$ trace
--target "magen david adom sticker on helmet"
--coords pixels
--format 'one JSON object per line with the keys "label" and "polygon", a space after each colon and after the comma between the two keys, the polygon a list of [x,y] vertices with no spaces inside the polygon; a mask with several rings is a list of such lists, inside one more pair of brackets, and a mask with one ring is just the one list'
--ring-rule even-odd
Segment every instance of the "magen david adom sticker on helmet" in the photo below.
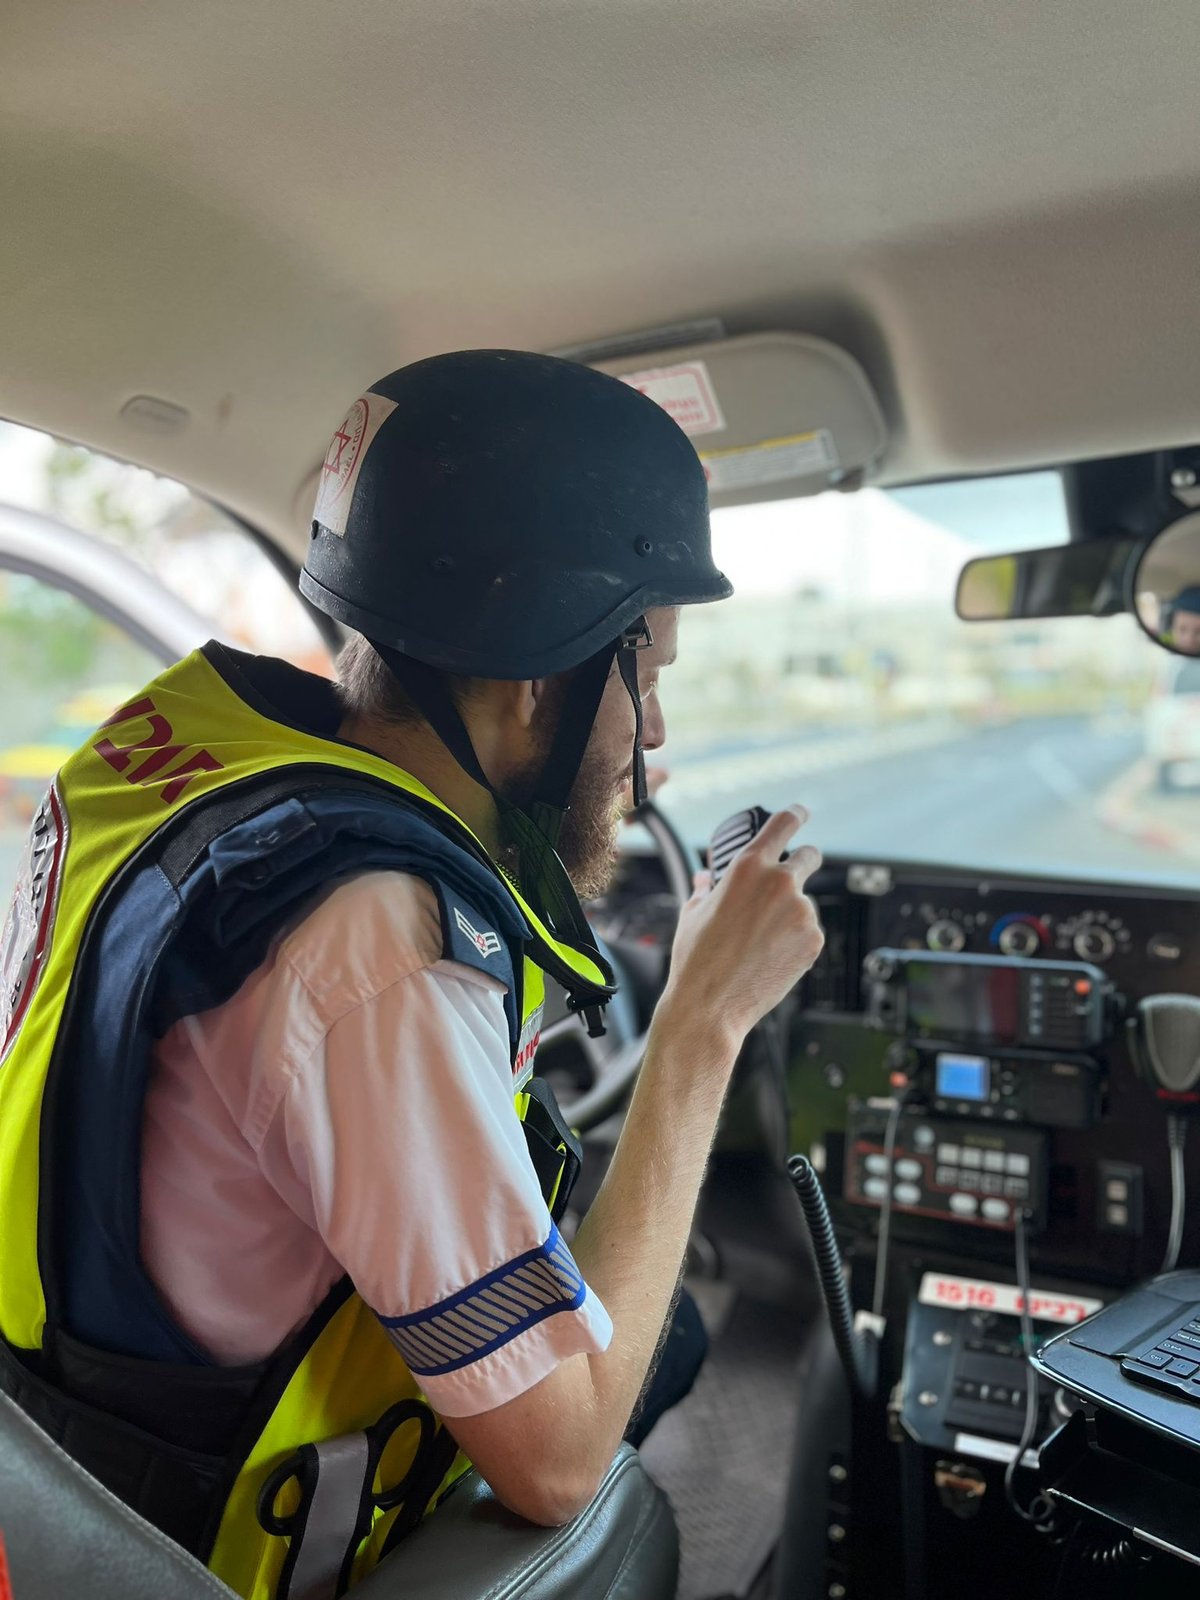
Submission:
{"label": "magen david adom sticker on helmet", "polygon": [[18,868],[14,893],[0,937],[0,1066],[5,1060],[33,998],[51,942],[58,900],[58,890],[67,833],[66,812],[56,785],[47,792],[33,820],[25,849]]}
{"label": "magen david adom sticker on helmet", "polygon": [[356,484],[369,447],[382,425],[396,408],[396,403],[382,396],[369,392],[354,402],[331,440],[322,467],[313,520],[332,533],[344,537]]}

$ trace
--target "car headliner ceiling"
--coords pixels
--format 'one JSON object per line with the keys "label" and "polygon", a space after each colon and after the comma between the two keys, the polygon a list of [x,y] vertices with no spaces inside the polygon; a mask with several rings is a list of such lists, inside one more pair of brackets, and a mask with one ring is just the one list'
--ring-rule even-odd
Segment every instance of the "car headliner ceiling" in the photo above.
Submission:
{"label": "car headliner ceiling", "polygon": [[[1195,97],[1195,11],[1183,0],[1131,7],[1126,0],[802,0],[310,0],[107,3],[17,0],[6,9],[0,74],[0,413],[146,463],[212,494],[301,550],[314,472],[346,403],[391,367],[446,348],[491,344],[546,349],[697,316],[720,315],[732,333],[777,327],[826,334],[859,356],[881,396],[893,433],[884,480],[974,472],[1188,442],[1200,437],[1200,206],[1200,118]],[[119,416],[136,394],[159,396],[191,412],[182,432],[156,435]]]}

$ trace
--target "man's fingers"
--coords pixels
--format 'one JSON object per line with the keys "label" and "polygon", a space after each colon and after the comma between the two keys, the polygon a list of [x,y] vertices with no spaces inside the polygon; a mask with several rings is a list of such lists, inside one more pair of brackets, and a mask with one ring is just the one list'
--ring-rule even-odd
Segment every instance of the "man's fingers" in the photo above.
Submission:
{"label": "man's fingers", "polygon": [[809,820],[808,808],[796,803],[773,814],[760,831],[744,848],[744,853],[755,851],[769,855],[780,856],[795,832]]}
{"label": "man's fingers", "polygon": [[712,887],[712,873],[706,870],[701,870],[693,875],[693,897],[701,897],[709,892]]}
{"label": "man's fingers", "polygon": [[804,845],[789,856],[785,864],[802,884],[823,865],[823,856],[820,850],[814,846]]}

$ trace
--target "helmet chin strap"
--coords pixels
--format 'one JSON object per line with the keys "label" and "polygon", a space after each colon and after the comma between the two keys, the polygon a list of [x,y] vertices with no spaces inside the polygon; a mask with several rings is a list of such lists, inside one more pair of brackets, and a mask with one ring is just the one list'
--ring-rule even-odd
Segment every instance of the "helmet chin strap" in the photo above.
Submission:
{"label": "helmet chin strap", "polygon": [[635,731],[632,773],[633,809],[640,807],[648,797],[643,742],[643,707],[638,677],[637,652],[653,644],[653,637],[647,621],[643,618],[624,634],[618,644],[616,659],[620,674],[632,701],[635,720]]}
{"label": "helmet chin strap", "polygon": [[547,758],[525,807],[518,807],[497,789],[485,773],[442,673],[388,646],[370,642],[462,769],[493,797],[505,832],[517,849],[519,882],[551,927],[594,949],[594,941],[568,875],[555,851],[561,827],[595,722],[614,658],[635,710],[635,736],[632,775],[634,805],[640,805],[646,798],[642,708],[637,671],[637,651],[653,642],[644,617],[578,667],[572,676]]}

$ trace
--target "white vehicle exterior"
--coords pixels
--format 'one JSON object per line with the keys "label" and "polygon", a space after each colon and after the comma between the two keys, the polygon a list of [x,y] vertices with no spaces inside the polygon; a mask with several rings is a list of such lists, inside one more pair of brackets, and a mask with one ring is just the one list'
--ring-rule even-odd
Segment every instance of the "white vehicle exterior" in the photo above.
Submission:
{"label": "white vehicle exterior", "polygon": [[1167,791],[1200,782],[1200,659],[1182,659],[1172,657],[1166,667],[1158,691],[1146,706],[1144,725],[1146,754],[1154,765],[1158,787]]}

